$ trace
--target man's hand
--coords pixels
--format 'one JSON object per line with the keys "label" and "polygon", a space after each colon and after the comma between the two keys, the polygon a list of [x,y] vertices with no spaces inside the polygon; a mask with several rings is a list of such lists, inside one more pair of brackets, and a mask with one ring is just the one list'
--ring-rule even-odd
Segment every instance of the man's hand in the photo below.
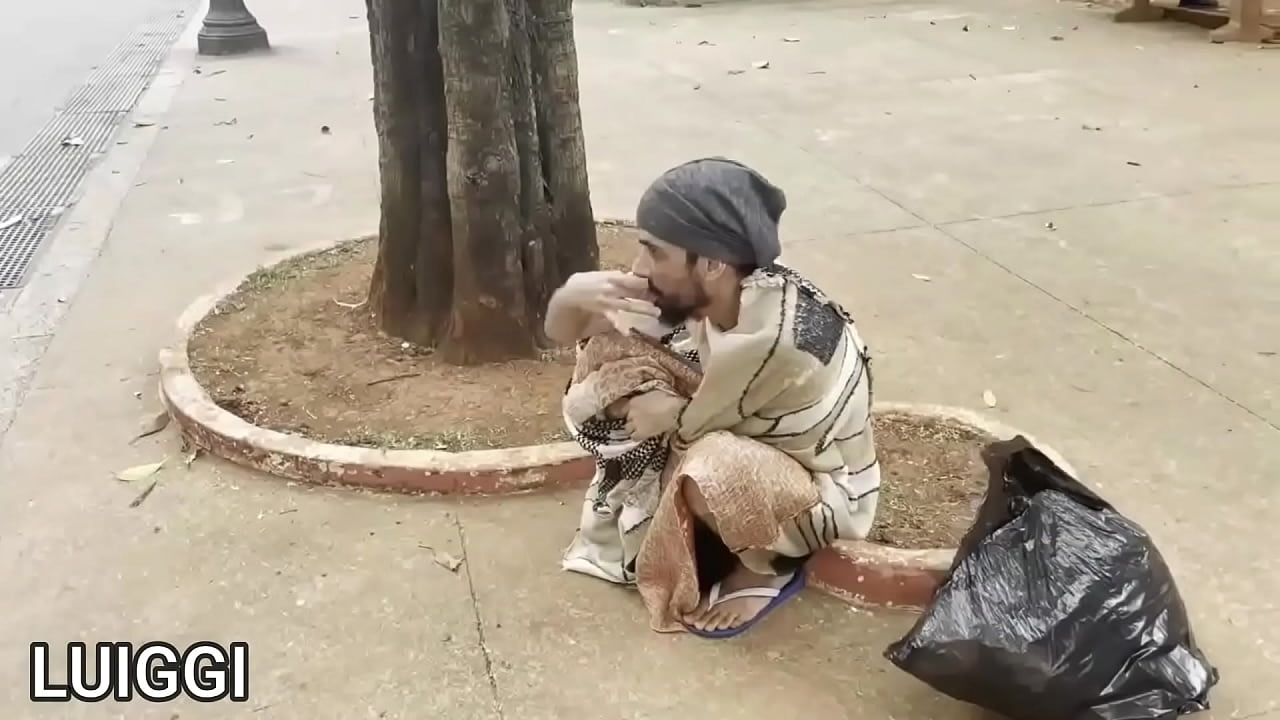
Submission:
{"label": "man's hand", "polygon": [[579,310],[598,315],[611,311],[624,311],[657,317],[661,313],[657,307],[646,299],[649,289],[648,280],[630,273],[615,271],[595,271],[577,273],[571,276],[558,293],[564,303]]}
{"label": "man's hand", "polygon": [[655,390],[637,396],[629,400],[626,426],[633,440],[643,440],[661,435],[675,430],[679,415],[687,401],[680,397],[659,390]]}
{"label": "man's hand", "polygon": [[554,341],[567,345],[586,337],[606,331],[612,326],[604,314],[613,311],[622,311],[655,317],[661,314],[659,309],[646,299],[649,288],[647,279],[628,273],[616,271],[593,271],[573,274],[549,301],[545,323],[546,334]]}

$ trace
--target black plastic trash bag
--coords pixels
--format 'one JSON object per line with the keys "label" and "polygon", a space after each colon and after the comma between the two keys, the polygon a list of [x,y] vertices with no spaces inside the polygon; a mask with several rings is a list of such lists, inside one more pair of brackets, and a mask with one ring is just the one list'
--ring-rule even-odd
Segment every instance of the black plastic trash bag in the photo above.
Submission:
{"label": "black plastic trash bag", "polygon": [[1131,720],[1165,718],[1208,709],[1208,691],[1218,682],[1218,673],[1195,645],[1186,611],[1169,569],[1146,533],[1020,437],[986,447],[983,454],[992,478],[978,518],[962,542],[948,578],[913,629],[884,653],[893,664],[943,693],[1019,720]]}

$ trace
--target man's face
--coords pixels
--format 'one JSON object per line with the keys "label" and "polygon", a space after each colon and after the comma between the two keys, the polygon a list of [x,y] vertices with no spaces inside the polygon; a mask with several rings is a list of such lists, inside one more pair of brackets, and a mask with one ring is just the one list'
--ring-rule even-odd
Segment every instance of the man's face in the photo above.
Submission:
{"label": "man's face", "polygon": [[652,301],[661,311],[661,321],[670,325],[679,325],[692,316],[697,316],[710,302],[703,283],[701,261],[690,264],[688,252],[645,233],[641,241],[641,248],[632,269],[635,274],[648,279]]}

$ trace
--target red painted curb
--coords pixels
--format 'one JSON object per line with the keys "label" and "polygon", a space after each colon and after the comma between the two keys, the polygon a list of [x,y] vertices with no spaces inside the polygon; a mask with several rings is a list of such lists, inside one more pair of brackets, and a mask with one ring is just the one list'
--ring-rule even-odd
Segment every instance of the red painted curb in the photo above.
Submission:
{"label": "red painted curb", "polygon": [[929,604],[948,570],[954,554],[954,549],[905,550],[867,542],[840,541],[835,545],[815,555],[806,566],[808,584],[852,604],[911,610],[921,610]]}

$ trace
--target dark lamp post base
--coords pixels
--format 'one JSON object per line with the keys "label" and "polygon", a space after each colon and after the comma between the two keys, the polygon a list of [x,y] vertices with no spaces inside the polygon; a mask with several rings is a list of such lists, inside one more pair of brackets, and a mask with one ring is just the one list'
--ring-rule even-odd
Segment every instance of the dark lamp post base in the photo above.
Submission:
{"label": "dark lamp post base", "polygon": [[246,7],[243,0],[210,0],[210,6],[198,36],[198,52],[202,55],[229,55],[269,49],[269,40],[266,32]]}

